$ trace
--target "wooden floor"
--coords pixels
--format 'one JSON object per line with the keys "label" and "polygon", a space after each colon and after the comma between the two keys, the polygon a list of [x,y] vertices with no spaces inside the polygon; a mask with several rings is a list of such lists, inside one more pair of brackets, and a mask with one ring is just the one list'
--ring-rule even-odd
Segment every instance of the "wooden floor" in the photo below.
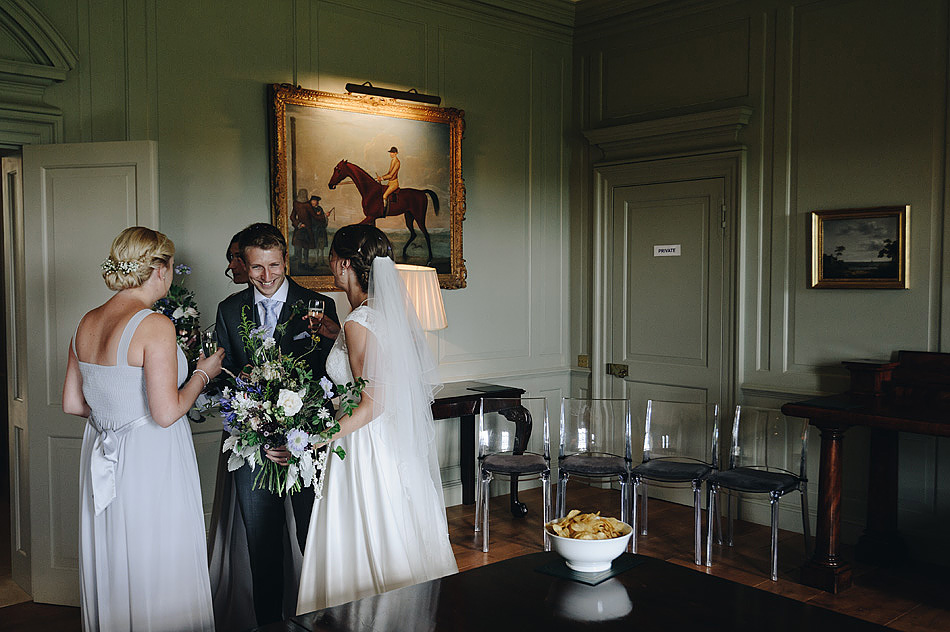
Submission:
{"label": "wooden floor", "polygon": [[[650,500],[650,534],[639,538],[639,553],[673,562],[700,572],[711,574],[905,631],[950,631],[950,574],[946,568],[925,568],[917,566],[893,570],[884,570],[858,565],[853,569],[855,586],[839,595],[832,595],[797,584],[798,569],[804,560],[802,535],[789,532],[780,532],[779,581],[768,580],[769,550],[768,526],[736,522],[734,548],[715,546],[712,568],[694,566],[692,559],[692,508],[654,500]],[[490,553],[481,553],[481,539],[473,534],[474,507],[457,505],[447,510],[451,540],[461,571],[542,549],[541,538],[540,489],[522,492],[522,499],[529,507],[528,517],[513,519],[508,510],[508,496],[492,499]],[[28,602],[0,608],[0,632],[53,631],[80,631],[79,608],[41,605]],[[589,487],[573,481],[569,487],[568,506],[585,511],[601,511],[603,515],[619,516],[619,492]]]}

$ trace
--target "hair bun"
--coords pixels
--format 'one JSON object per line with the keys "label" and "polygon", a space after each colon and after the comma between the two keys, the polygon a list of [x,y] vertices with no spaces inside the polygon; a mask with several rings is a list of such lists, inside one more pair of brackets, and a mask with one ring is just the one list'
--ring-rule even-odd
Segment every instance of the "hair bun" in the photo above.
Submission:
{"label": "hair bun", "polygon": [[100,265],[103,279],[110,290],[117,291],[138,287],[146,282],[154,269],[168,265],[175,252],[174,243],[160,232],[145,227],[135,226],[124,229],[113,241],[109,255]]}

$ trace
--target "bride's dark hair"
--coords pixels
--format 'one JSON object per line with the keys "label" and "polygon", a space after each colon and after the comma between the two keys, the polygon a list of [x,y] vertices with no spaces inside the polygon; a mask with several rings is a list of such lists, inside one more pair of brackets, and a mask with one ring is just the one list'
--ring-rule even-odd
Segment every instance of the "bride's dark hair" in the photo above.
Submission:
{"label": "bride's dark hair", "polygon": [[331,247],[331,252],[335,253],[341,259],[349,260],[352,268],[363,291],[368,292],[369,275],[373,260],[377,257],[387,257],[394,260],[392,246],[388,238],[380,229],[368,224],[354,224],[343,227],[335,233]]}

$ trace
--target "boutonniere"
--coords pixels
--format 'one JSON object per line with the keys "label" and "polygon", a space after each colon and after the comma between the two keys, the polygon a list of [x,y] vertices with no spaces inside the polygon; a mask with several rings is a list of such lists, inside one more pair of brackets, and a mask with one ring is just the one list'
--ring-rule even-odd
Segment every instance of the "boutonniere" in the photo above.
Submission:
{"label": "boutonniere", "polygon": [[[274,338],[280,338],[287,332],[288,328],[293,332],[306,327],[305,321],[303,317],[307,312],[307,306],[303,300],[298,300],[290,305],[290,314],[286,321],[279,322],[275,329]],[[314,342],[314,346],[319,340],[318,336]]]}

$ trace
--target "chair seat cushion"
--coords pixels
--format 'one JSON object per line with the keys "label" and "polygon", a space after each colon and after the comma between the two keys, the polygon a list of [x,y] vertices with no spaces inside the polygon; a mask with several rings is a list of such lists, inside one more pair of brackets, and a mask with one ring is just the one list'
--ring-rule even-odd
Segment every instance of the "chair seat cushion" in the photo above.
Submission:
{"label": "chair seat cushion", "polygon": [[576,454],[561,458],[558,463],[559,470],[579,475],[602,476],[626,474],[627,466],[625,459],[619,456],[607,455]]}
{"label": "chair seat cushion", "polygon": [[521,474],[532,474],[544,472],[549,470],[549,465],[541,455],[526,453],[521,455],[505,454],[493,454],[485,456],[482,460],[482,468],[486,470],[498,473]]}
{"label": "chair seat cushion", "polygon": [[710,482],[721,487],[737,491],[757,493],[769,493],[774,492],[782,495],[799,488],[799,479],[791,474],[748,468],[737,468],[723,471],[710,477]]}
{"label": "chair seat cushion", "polygon": [[634,467],[632,471],[634,476],[645,479],[666,482],[685,482],[705,479],[713,470],[711,466],[698,462],[688,462],[665,459],[653,459]]}

